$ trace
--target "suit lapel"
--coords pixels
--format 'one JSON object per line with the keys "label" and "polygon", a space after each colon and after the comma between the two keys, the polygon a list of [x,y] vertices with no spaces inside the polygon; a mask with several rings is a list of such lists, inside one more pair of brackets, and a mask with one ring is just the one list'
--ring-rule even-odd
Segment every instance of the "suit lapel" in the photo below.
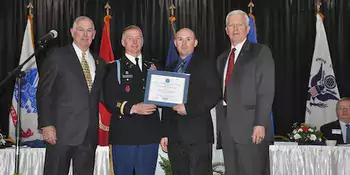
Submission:
{"label": "suit lapel", "polygon": [[219,67],[219,74],[221,78],[225,78],[223,77],[224,75],[225,67],[228,57],[228,56],[230,52],[230,50],[229,50],[225,51],[225,52],[221,58],[218,63]]}
{"label": "suit lapel", "polygon": [[249,63],[252,60],[250,59],[254,59],[253,55],[251,48],[251,43],[248,41],[246,41],[243,46],[240,52],[234,65],[233,71],[231,76],[233,77],[230,79],[230,83],[232,83],[235,78],[243,71],[245,64]]}
{"label": "suit lapel", "polygon": [[198,58],[194,52],[193,54],[188,65],[187,65],[186,69],[184,73],[192,73],[195,68],[196,70],[196,65],[200,65],[196,62],[199,61],[200,61],[201,58]]}
{"label": "suit lapel", "polygon": [[77,78],[80,83],[85,86],[88,91],[88,87],[82,67],[78,57],[72,45],[70,45],[68,46],[69,54],[69,59],[67,60],[71,61],[71,64],[66,64],[72,68],[70,69]]}
{"label": "suit lapel", "polygon": [[[331,128],[332,130],[335,129],[340,129],[341,130],[341,134],[334,134],[336,137],[338,141],[342,141],[343,144],[344,142],[343,137],[343,133],[341,129],[341,127],[338,119],[336,122],[335,120],[334,127],[335,128]],[[333,131],[331,131],[332,133],[333,135]]]}
{"label": "suit lapel", "polygon": [[95,71],[95,77],[91,91],[91,92],[95,90],[96,89],[96,85],[99,81],[100,83],[100,81],[102,77],[103,76],[101,72],[102,70],[101,71],[101,66],[100,61],[98,56],[94,54],[92,54],[93,57],[95,61],[94,60],[96,70]]}

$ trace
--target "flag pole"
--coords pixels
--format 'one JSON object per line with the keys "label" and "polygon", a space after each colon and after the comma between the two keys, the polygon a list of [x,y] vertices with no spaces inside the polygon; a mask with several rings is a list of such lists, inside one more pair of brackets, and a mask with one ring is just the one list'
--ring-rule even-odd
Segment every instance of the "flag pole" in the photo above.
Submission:
{"label": "flag pole", "polygon": [[[16,122],[15,136],[16,138],[15,157],[15,168],[14,175],[19,175],[20,157],[20,152],[21,132],[21,107],[22,85],[22,81],[26,81],[22,79],[26,76],[24,75],[26,75],[24,71],[21,70],[23,66],[18,66],[19,69],[15,70],[16,74],[18,71],[17,79],[16,77],[16,81],[18,84],[18,97],[17,110],[17,114],[18,118]],[[33,6],[31,2],[30,1],[27,7],[29,9],[29,13],[28,18],[32,18],[32,10]],[[22,64],[23,65],[25,65],[33,56],[34,58],[34,53]]]}

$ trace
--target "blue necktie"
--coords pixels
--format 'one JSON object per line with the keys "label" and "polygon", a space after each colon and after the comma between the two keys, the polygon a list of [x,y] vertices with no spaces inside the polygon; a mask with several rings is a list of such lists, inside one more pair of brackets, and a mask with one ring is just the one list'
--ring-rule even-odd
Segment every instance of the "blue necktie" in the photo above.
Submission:
{"label": "blue necktie", "polygon": [[179,66],[178,67],[178,68],[176,72],[180,73],[184,73],[185,71],[185,66],[184,68],[185,64],[185,61],[183,60],[181,60],[181,62]]}
{"label": "blue necktie", "polygon": [[346,144],[350,144],[350,125],[348,124],[346,124],[347,129],[346,130]]}

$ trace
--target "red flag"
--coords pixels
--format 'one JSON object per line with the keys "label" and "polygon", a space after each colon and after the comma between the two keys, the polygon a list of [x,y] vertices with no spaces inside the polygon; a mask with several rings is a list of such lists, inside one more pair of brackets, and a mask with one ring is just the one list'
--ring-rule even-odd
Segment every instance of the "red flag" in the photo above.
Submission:
{"label": "red flag", "polygon": [[[110,38],[110,19],[113,18],[109,15],[104,16],[104,25],[101,42],[100,49],[100,57],[104,59],[107,63],[111,61],[114,61],[114,57],[111,43]],[[110,124],[111,114],[101,102],[99,104],[99,127],[98,144],[102,146],[107,146],[108,144],[108,138],[109,128]]]}

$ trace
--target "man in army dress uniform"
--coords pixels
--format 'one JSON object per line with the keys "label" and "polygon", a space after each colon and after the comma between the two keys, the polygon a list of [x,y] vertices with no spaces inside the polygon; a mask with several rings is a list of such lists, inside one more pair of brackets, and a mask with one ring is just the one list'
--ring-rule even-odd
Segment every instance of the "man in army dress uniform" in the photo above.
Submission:
{"label": "man in army dress uniform", "polygon": [[160,138],[160,121],[159,114],[155,105],[143,103],[145,88],[145,82],[148,69],[155,69],[154,65],[147,61],[145,57],[140,53],[143,45],[143,38],[141,29],[133,25],[125,28],[123,32],[121,42],[125,50],[125,54],[120,60],[107,64],[107,72],[104,85],[104,103],[112,114],[110,126],[109,142],[112,146],[113,168],[115,174],[126,175],[132,175],[134,172],[137,175],[154,175],[157,161]]}

